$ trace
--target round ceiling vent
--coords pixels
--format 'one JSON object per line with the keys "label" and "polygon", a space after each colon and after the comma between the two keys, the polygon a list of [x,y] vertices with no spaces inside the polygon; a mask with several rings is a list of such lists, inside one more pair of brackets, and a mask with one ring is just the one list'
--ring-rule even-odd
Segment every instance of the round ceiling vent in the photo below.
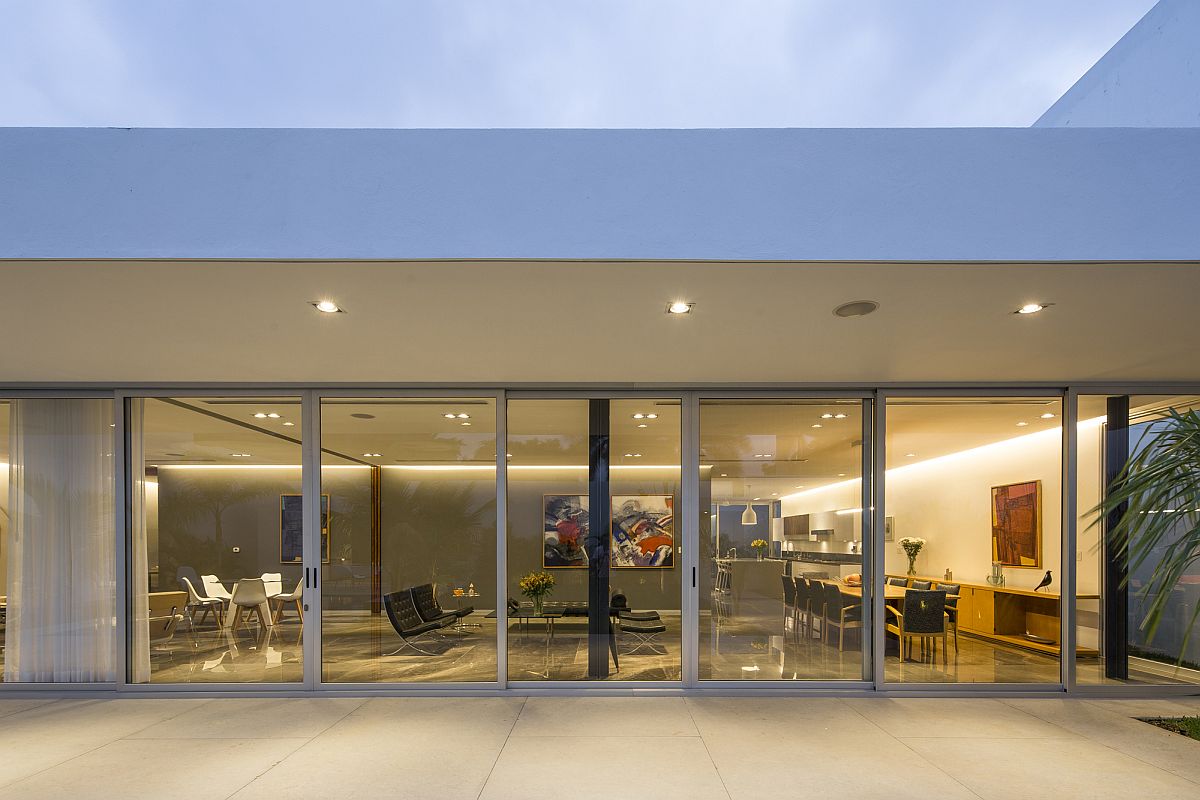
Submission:
{"label": "round ceiling vent", "polygon": [[836,315],[843,318],[862,316],[870,314],[877,310],[879,306],[878,302],[867,300],[861,300],[845,303],[835,308],[833,312]]}

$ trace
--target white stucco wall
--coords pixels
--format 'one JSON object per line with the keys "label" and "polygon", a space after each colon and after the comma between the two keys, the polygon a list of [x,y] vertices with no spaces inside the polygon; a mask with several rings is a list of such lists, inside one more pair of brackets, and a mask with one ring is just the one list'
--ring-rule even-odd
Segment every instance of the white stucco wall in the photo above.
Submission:
{"label": "white stucco wall", "polygon": [[1036,122],[1034,126],[1124,126],[1143,127],[1200,125],[1200,3],[1195,0],[1161,0],[1138,23]]}
{"label": "white stucco wall", "polygon": [[1200,130],[929,129],[867,130],[247,130],[0,129],[0,258],[252,258],[395,259],[486,258],[856,260],[1185,260],[1200,257]]}

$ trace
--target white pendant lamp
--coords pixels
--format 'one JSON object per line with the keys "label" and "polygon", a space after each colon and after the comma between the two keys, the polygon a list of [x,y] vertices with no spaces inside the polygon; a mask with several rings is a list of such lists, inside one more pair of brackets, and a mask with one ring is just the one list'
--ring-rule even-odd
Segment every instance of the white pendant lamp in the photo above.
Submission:
{"label": "white pendant lamp", "polygon": [[[741,516],[741,524],[745,526],[758,525],[758,520],[757,515],[751,506],[751,502],[747,500],[746,507]],[[750,494],[750,487],[747,485],[747,493]]]}

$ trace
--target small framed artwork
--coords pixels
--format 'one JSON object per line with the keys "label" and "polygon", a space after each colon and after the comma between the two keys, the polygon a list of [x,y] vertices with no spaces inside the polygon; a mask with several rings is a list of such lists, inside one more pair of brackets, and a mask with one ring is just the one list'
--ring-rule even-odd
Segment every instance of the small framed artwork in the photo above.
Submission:
{"label": "small framed artwork", "polygon": [[[281,494],[280,499],[280,563],[302,563],[303,543],[303,494]],[[321,494],[321,563],[330,564],[330,494]]]}
{"label": "small framed artwork", "polygon": [[884,522],[884,542],[892,542],[895,538],[895,520],[894,516],[886,516]]}
{"label": "small framed artwork", "polygon": [[589,530],[589,499],[587,495],[543,494],[544,521],[543,542],[543,568],[583,568],[587,566],[586,542]]}
{"label": "small framed artwork", "polygon": [[1041,481],[1028,481],[1019,483],[991,487],[992,556],[992,560],[1008,567],[1027,568],[1041,568],[1042,562]]}
{"label": "small framed artwork", "polygon": [[611,500],[611,567],[616,568],[637,568],[670,569],[674,567],[673,495],[634,495],[630,496],[613,496]]}

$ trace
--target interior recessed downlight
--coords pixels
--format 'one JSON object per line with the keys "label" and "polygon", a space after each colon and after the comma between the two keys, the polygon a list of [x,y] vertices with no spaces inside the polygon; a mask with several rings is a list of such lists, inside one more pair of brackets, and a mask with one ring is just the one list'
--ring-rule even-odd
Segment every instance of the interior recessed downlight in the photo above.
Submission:
{"label": "interior recessed downlight", "polygon": [[648,428],[647,424],[643,423],[640,423],[635,427],[640,428]]}
{"label": "interior recessed downlight", "polygon": [[325,313],[344,313],[342,309],[335,303],[331,300],[325,299],[313,301],[310,303],[319,311]]}
{"label": "interior recessed downlight", "polygon": [[290,427],[295,425],[295,423],[288,421],[286,421],[281,424],[284,426],[286,426]]}
{"label": "interior recessed downlight", "polygon": [[844,419],[848,416],[847,415],[843,413],[839,413],[834,415],[834,418],[839,419]]}
{"label": "interior recessed downlight", "polygon": [[273,419],[279,419],[281,415],[275,412],[271,412],[265,415],[268,416],[266,417]]}
{"label": "interior recessed downlight", "polygon": [[1047,412],[1041,415],[1040,414],[1040,418],[1045,419],[1051,419],[1055,417],[1055,414]]}
{"label": "interior recessed downlight", "polygon": [[684,315],[690,313],[694,307],[694,303],[690,303],[682,301],[674,301],[667,306],[667,313],[674,315]]}
{"label": "interior recessed downlight", "polygon": [[1028,425],[1029,423],[1025,421],[1021,421],[1015,424],[1019,427],[1024,427]]}
{"label": "interior recessed downlight", "polygon": [[657,419],[658,415],[655,413],[649,413],[645,415],[647,419]]}
{"label": "interior recessed downlight", "polygon": [[820,423],[816,423],[811,426],[813,428],[821,428],[824,426]]}
{"label": "interior recessed downlight", "polygon": [[462,427],[463,426],[471,426],[472,423],[465,421],[460,423]]}
{"label": "interior recessed downlight", "polygon": [[447,419],[455,419],[456,415],[453,413],[445,413],[447,414],[443,414],[443,417]]}
{"label": "interior recessed downlight", "polygon": [[915,455],[917,454],[911,452],[905,454],[905,457],[910,458],[917,456]]}
{"label": "interior recessed downlight", "polygon": [[1043,310],[1053,304],[1051,303],[1028,303],[1019,308],[1013,313],[1025,315],[1034,314]]}
{"label": "interior recessed downlight", "polygon": [[836,316],[847,318],[851,317],[864,316],[872,313],[879,308],[879,303],[869,300],[860,300],[845,303],[835,308],[833,312]]}
{"label": "interior recessed downlight", "polygon": [[253,413],[253,417],[258,419],[262,419],[267,418],[267,414],[263,412],[258,412],[254,414]]}
{"label": "interior recessed downlight", "polygon": [[638,419],[639,420],[645,418],[645,414],[639,412],[632,415],[633,420],[634,419]]}
{"label": "interior recessed downlight", "polygon": [[823,419],[829,419],[833,418],[834,415],[831,413],[825,413],[821,415],[822,420]]}
{"label": "interior recessed downlight", "polygon": [[459,413],[455,416],[459,419],[470,419],[469,414],[463,413]]}

